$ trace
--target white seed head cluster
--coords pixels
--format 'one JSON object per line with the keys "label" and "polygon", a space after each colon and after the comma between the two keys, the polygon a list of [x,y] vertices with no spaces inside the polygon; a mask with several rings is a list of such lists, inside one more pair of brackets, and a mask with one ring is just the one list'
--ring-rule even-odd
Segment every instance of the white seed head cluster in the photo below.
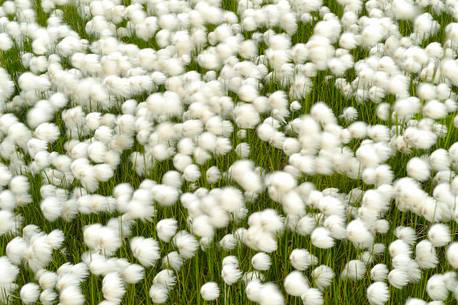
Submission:
{"label": "white seed head cluster", "polygon": [[[458,241],[454,238],[458,216],[458,103],[458,0],[275,0],[271,1],[197,0],[95,0],[8,0],[0,2],[0,250],[0,304],[18,300],[25,304],[85,305],[89,300],[87,285],[98,285],[102,305],[130,304],[149,297],[153,303],[199,302],[184,295],[210,302],[227,302],[231,295],[262,305],[285,305],[294,297],[308,305],[334,304],[343,286],[362,285],[368,304],[443,304],[449,297],[458,300]],[[413,296],[391,300],[392,295],[413,285],[424,289],[426,301]],[[132,300],[133,291],[144,294],[139,300]]]}

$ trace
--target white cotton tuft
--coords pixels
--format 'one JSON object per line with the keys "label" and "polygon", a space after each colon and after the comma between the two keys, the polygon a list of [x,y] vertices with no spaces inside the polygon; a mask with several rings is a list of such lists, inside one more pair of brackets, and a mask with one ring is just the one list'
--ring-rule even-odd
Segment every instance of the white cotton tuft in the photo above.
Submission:
{"label": "white cotton tuft", "polygon": [[47,220],[52,222],[53,221],[57,220],[61,215],[64,208],[64,203],[60,201],[57,197],[48,197],[43,200],[40,205],[40,208],[44,216]]}
{"label": "white cotton tuft", "polygon": [[165,287],[169,289],[176,285],[176,278],[175,274],[172,270],[168,269],[164,269],[157,273],[156,275],[153,279],[153,285],[160,285]]}
{"label": "white cotton tuft", "polygon": [[28,246],[25,240],[21,237],[15,237],[7,244],[6,249],[6,254],[9,260],[13,263],[17,265],[19,265],[24,258],[25,257]]}
{"label": "white cotton tuft", "polygon": [[237,240],[233,234],[229,233],[230,234],[226,234],[219,242],[219,245],[225,250],[233,250],[237,245]]}
{"label": "white cotton tuft", "polygon": [[53,289],[46,289],[42,291],[40,295],[40,301],[42,304],[43,305],[50,305],[54,303],[57,298],[58,295],[57,294]]}
{"label": "white cotton tuft", "polygon": [[136,264],[131,264],[121,271],[121,275],[124,281],[129,284],[135,284],[142,280],[144,277],[144,267],[141,266]]}
{"label": "white cotton tuft", "polygon": [[199,246],[198,242],[194,236],[186,231],[182,230],[177,233],[173,238],[173,242],[174,244],[177,248],[180,255],[187,259],[192,258],[197,250]]}
{"label": "white cotton tuft", "polygon": [[183,176],[185,180],[189,182],[193,182],[197,181],[200,177],[201,174],[199,169],[197,165],[193,164],[189,164],[191,165],[186,166],[183,171]]}
{"label": "white cotton tuft", "polygon": [[105,299],[115,304],[120,304],[123,296],[125,292],[125,288],[124,283],[119,273],[115,272],[111,272],[104,276],[102,283],[102,292]]}
{"label": "white cotton tuft", "polygon": [[312,266],[318,263],[318,258],[310,253],[305,249],[294,249],[291,253],[289,257],[291,263],[293,267],[297,270],[302,271],[306,270],[309,266]]}
{"label": "white cotton tuft", "polygon": [[293,271],[287,275],[284,280],[284,288],[287,294],[291,295],[292,296],[301,296],[309,289],[309,285],[307,280],[304,276],[300,271]]}
{"label": "white cotton tuft", "polygon": [[61,304],[64,305],[83,305],[85,300],[80,288],[78,287],[73,286],[69,286],[60,291],[59,298]]}
{"label": "white cotton tuft", "polygon": [[160,252],[159,243],[155,240],[151,238],[135,237],[130,240],[130,245],[133,255],[143,266],[148,267],[153,266],[160,257]]}
{"label": "white cotton tuft", "polygon": [[416,245],[415,252],[415,260],[418,264],[420,268],[425,269],[435,268],[437,265],[439,261],[437,256],[436,251],[432,243],[428,240],[422,240]]}
{"label": "white cotton tuft", "polygon": [[361,248],[369,248],[373,243],[374,237],[368,229],[363,221],[359,219],[355,219],[348,224],[346,229],[347,233],[347,237],[356,247]]}
{"label": "white cotton tuft", "polygon": [[166,302],[168,298],[168,289],[165,287],[161,285],[159,285],[153,284],[150,289],[149,292],[149,294],[153,302],[154,303],[158,304],[162,304]]}
{"label": "white cotton tuft", "polygon": [[331,284],[335,276],[335,274],[333,270],[329,267],[325,265],[320,265],[312,271],[311,276],[315,284],[319,289],[323,291],[326,288]]}
{"label": "white cotton tuft", "polygon": [[389,297],[389,290],[387,284],[383,282],[376,282],[374,283],[373,283],[368,287],[366,292],[368,300],[371,305],[382,305],[386,303],[388,301]]}
{"label": "white cotton tuft", "polygon": [[242,273],[239,268],[238,265],[232,264],[228,264],[224,265],[224,260],[223,262],[223,267],[221,273],[221,275],[224,281],[227,285],[232,285],[236,283],[242,276]]}
{"label": "white cotton tuft", "polygon": [[417,180],[418,181],[427,181],[431,174],[430,171],[430,167],[427,161],[417,157],[414,157],[407,162],[406,171],[407,169],[407,175]]}
{"label": "white cotton tuft", "polygon": [[458,242],[454,242],[449,245],[449,246],[446,253],[446,257],[448,262],[453,268],[458,269]]}
{"label": "white cotton tuft", "polygon": [[315,228],[316,224],[316,222],[315,218],[309,215],[305,215],[298,221],[296,225],[296,229],[297,233],[303,236],[310,235]]}
{"label": "white cotton tuft", "polygon": [[416,244],[415,243],[417,238],[416,233],[414,228],[404,226],[400,226],[395,229],[395,235],[401,240],[410,245]]}
{"label": "white cotton tuft", "polygon": [[359,280],[363,278],[366,271],[366,267],[364,263],[360,260],[351,260],[345,265],[344,269],[341,274],[342,277],[347,278],[354,280]]}
{"label": "white cotton tuft", "polygon": [[389,272],[388,277],[388,281],[392,286],[396,288],[401,289],[408,284],[409,280],[409,276],[405,271],[398,269],[394,269]]}
{"label": "white cotton tuft", "polygon": [[54,288],[57,282],[57,274],[53,272],[43,270],[45,271],[37,273],[38,279],[39,284],[42,289],[50,289]]}
{"label": "white cotton tuft", "polygon": [[168,218],[166,219],[161,219],[156,225],[156,229],[157,235],[159,239],[165,242],[169,242],[171,239],[175,234],[177,230],[178,224],[175,218]]}
{"label": "white cotton tuft", "polygon": [[263,284],[260,291],[259,304],[262,305],[284,305],[284,299],[283,295],[275,284],[271,283],[267,283]]}
{"label": "white cotton tuft", "polygon": [[180,270],[183,263],[183,259],[179,254],[177,251],[172,251],[162,258],[162,267],[165,268],[169,268],[178,271]]}
{"label": "white cotton tuft", "polygon": [[429,240],[433,245],[435,247],[441,247],[445,246],[451,242],[451,236],[449,227],[445,224],[437,223],[438,224],[433,224],[428,231],[427,235]]}
{"label": "white cotton tuft", "polygon": [[219,297],[220,291],[219,287],[218,287],[217,283],[213,282],[208,282],[201,286],[200,293],[202,297],[205,301],[211,301],[215,300]]}
{"label": "white cotton tuft", "polygon": [[385,281],[388,275],[389,270],[385,264],[377,264],[371,269],[370,274],[370,276],[373,281],[380,282]]}
{"label": "white cotton tuft", "polygon": [[324,303],[322,293],[319,289],[313,288],[309,288],[301,297],[304,305],[323,305]]}
{"label": "white cotton tuft", "polygon": [[421,299],[415,298],[408,298],[405,304],[406,305],[426,305],[431,304]]}
{"label": "white cotton tuft", "polygon": [[14,266],[10,260],[7,257],[4,256],[0,257],[0,270],[2,270],[2,276],[0,279],[0,283],[14,283],[19,272],[19,268],[15,265]]}
{"label": "white cotton tuft", "polygon": [[25,304],[34,304],[38,299],[40,294],[40,290],[39,286],[35,283],[28,283],[21,287],[20,294],[21,301]]}
{"label": "white cotton tuft", "polygon": [[331,234],[329,230],[323,227],[316,227],[311,234],[311,241],[313,245],[319,248],[324,249],[328,249],[333,247],[335,243],[334,239],[331,236]]}
{"label": "white cotton tuft", "polygon": [[269,255],[265,253],[261,252],[259,252],[252,257],[251,262],[253,266],[253,268],[259,271],[268,271],[271,265],[271,259]]}
{"label": "white cotton tuft", "polygon": [[444,275],[440,274],[435,274],[429,278],[426,287],[426,292],[428,293],[429,297],[435,301],[444,301],[448,297],[449,291],[446,284],[445,277]]}

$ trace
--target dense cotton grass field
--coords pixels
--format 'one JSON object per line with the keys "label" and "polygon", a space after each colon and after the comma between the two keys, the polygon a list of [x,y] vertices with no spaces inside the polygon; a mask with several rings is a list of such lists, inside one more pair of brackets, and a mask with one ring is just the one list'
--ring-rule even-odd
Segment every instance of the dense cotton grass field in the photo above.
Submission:
{"label": "dense cotton grass field", "polygon": [[369,304],[422,305],[458,304],[458,242],[456,238],[458,215],[458,121],[457,112],[458,60],[458,0],[240,0],[170,0],[10,0],[0,2],[0,304],[114,305],[118,304],[331,305]]}

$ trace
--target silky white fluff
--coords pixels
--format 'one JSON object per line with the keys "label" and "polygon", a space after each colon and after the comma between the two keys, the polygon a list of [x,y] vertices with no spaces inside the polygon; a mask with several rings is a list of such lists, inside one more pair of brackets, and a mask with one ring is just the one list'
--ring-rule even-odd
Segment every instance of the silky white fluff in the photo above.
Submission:
{"label": "silky white fluff", "polygon": [[314,288],[310,288],[306,290],[306,291],[301,297],[304,305],[323,305],[324,303],[322,292],[318,289]]}
{"label": "silky white fluff", "polygon": [[226,264],[225,266],[223,261],[223,268],[222,266],[221,276],[226,284],[228,285],[232,285],[236,283],[242,276],[242,273],[239,268],[238,265],[232,264]]}
{"label": "silky white fluff", "polygon": [[259,279],[255,278],[253,279],[249,279],[246,285],[245,290],[248,300],[259,303],[261,298],[261,293],[263,285],[260,281]]}
{"label": "silky white fluff", "polygon": [[198,180],[199,179],[201,174],[199,169],[197,165],[193,164],[189,164],[191,165],[186,166],[183,171],[183,177],[186,181],[190,182],[194,182]]}
{"label": "silky white fluff", "polygon": [[305,215],[298,221],[296,225],[296,229],[297,233],[304,236],[312,233],[316,226],[316,222],[315,218],[309,215]]}
{"label": "silky white fluff", "polygon": [[6,254],[9,260],[13,263],[17,265],[19,265],[24,258],[28,246],[25,240],[21,237],[16,237],[9,241],[9,242],[6,247]]}
{"label": "silky white fluff", "polygon": [[103,251],[107,254],[113,253],[121,246],[121,242],[119,234],[109,227],[105,227],[99,224],[92,224],[94,225],[89,225],[84,228],[83,233],[84,242],[90,249]]}
{"label": "silky white fluff", "polygon": [[387,277],[389,271],[386,265],[384,264],[375,264],[377,265],[373,266],[370,272],[370,276],[373,281],[380,282],[385,281]]}
{"label": "silky white fluff", "polygon": [[178,224],[175,218],[168,218],[166,219],[161,219],[156,225],[156,229],[157,235],[159,239],[165,242],[169,242],[171,239],[175,234],[177,230]]}
{"label": "silky white fluff", "polygon": [[286,293],[292,296],[302,296],[309,288],[309,284],[307,280],[303,274],[299,271],[292,271],[292,272],[288,274],[285,278],[283,283]]}
{"label": "silky white fluff", "polygon": [[330,286],[335,276],[335,274],[333,270],[329,267],[325,265],[321,265],[317,267],[312,271],[311,276],[313,280],[315,285],[322,291],[329,286]]}
{"label": "silky white fluff", "polygon": [[251,258],[251,263],[254,269],[261,271],[266,271],[270,269],[271,263],[271,259],[269,255],[265,253],[261,252],[260,252],[256,254]]}
{"label": "silky white fluff", "polygon": [[415,260],[418,264],[420,268],[426,269],[435,268],[439,261],[438,257],[437,256],[435,248],[432,243],[428,240],[422,240],[416,245],[415,252]]}
{"label": "silky white fluff", "polygon": [[41,288],[44,289],[50,289],[54,288],[57,282],[58,277],[56,273],[44,270],[40,270],[42,271],[37,272],[38,282]]}
{"label": "silky white fluff", "polygon": [[237,240],[233,234],[229,233],[224,236],[223,237],[219,242],[219,244],[223,249],[228,250],[233,250],[237,245]]}
{"label": "silky white fluff", "polygon": [[431,166],[435,171],[448,170],[450,166],[450,161],[447,150],[443,149],[437,149],[431,153],[429,157],[429,159]]}
{"label": "silky white fluff", "polygon": [[40,290],[39,286],[35,283],[28,283],[21,287],[20,294],[21,301],[25,304],[34,304],[38,299],[40,294]]}
{"label": "silky white fluff", "polygon": [[415,230],[413,228],[404,226],[400,226],[395,229],[395,233],[396,237],[397,237],[405,242],[410,245],[413,245],[416,241],[417,238]]}
{"label": "silky white fluff", "polygon": [[85,300],[84,296],[81,291],[82,290],[78,287],[73,286],[69,286],[60,291],[59,296],[59,300],[62,305],[80,305],[84,304],[84,300]]}
{"label": "silky white fluff", "polygon": [[161,304],[165,303],[168,299],[168,289],[162,285],[157,285],[153,284],[150,289],[149,292],[149,294],[151,298],[154,303]]}
{"label": "silky white fluff", "polygon": [[359,219],[355,219],[348,224],[346,230],[347,234],[346,235],[349,240],[358,248],[369,248],[373,243],[374,238],[370,231],[367,228],[363,221]]}
{"label": "silky white fluff", "polygon": [[404,241],[400,239],[398,239],[389,244],[389,252],[392,258],[393,257],[394,257],[401,254],[405,254],[410,255],[411,253],[411,249],[409,245]]}
{"label": "silky white fluff", "polygon": [[418,181],[425,181],[429,178],[431,174],[430,171],[430,167],[427,161],[421,158],[415,157],[414,157],[407,162],[407,166],[406,168],[408,176],[413,178],[417,180]]}
{"label": "silky white fluff", "polygon": [[409,275],[405,271],[398,269],[394,269],[389,272],[388,277],[388,281],[392,286],[396,288],[401,289],[408,284],[409,280]]}
{"label": "silky white fluff", "polygon": [[283,295],[275,284],[271,283],[267,283],[263,284],[259,293],[260,295],[259,300],[259,304],[262,305],[283,305],[285,301]]}
{"label": "silky white fluff", "polygon": [[155,240],[151,238],[146,238],[139,236],[130,239],[130,247],[132,251],[133,255],[143,266],[148,267],[153,266],[160,257],[160,252],[159,243]]}
{"label": "silky white fluff", "polygon": [[305,249],[294,249],[291,253],[289,257],[291,264],[296,270],[303,271],[307,269],[310,266],[314,265],[318,263],[318,259],[317,257],[313,255]]}
{"label": "silky white fluff", "polygon": [[176,278],[175,274],[172,270],[168,269],[164,269],[157,273],[156,275],[153,279],[153,285],[160,285],[169,289],[175,286],[176,282]]}
{"label": "silky white fluff", "polygon": [[195,237],[186,231],[182,230],[184,231],[179,231],[173,238],[173,242],[174,244],[177,248],[180,255],[187,259],[193,257],[199,246],[199,245]]}
{"label": "silky white fluff", "polygon": [[388,301],[389,297],[389,290],[387,284],[383,282],[374,282],[367,288],[366,292],[367,298],[370,304],[373,305],[382,305],[386,303]]}
{"label": "silky white fluff", "polygon": [[201,286],[200,293],[202,297],[205,301],[212,301],[218,299],[220,292],[220,290],[216,282],[208,282]]}
{"label": "silky white fluff", "polygon": [[22,218],[19,216],[9,211],[0,211],[0,222],[1,220],[0,227],[0,236],[7,233],[16,233],[17,230],[20,226],[22,222]]}
{"label": "silky white fluff", "polygon": [[58,219],[60,217],[64,207],[63,203],[57,198],[55,197],[48,197],[41,202],[40,207],[41,210],[45,218],[49,221],[54,221]]}
{"label": "silky white fluff", "polygon": [[104,276],[102,283],[102,292],[105,299],[115,304],[120,304],[123,296],[125,292],[125,288],[124,283],[119,273],[115,272],[111,272]]}
{"label": "silky white fluff", "polygon": [[323,227],[316,227],[311,234],[311,241],[313,245],[319,248],[324,249],[328,249],[333,247],[335,243],[334,239],[331,236],[331,234],[329,230]]}
{"label": "silky white fluff", "polygon": [[446,256],[448,262],[453,268],[457,269],[458,267],[458,242],[454,242],[450,244],[447,249]]}
{"label": "silky white fluff", "polygon": [[428,279],[426,286],[426,291],[429,296],[432,300],[439,301],[444,301],[448,297],[449,291],[448,289],[445,281],[445,277],[441,274],[435,274]]}
{"label": "silky white fluff", "polygon": [[183,259],[179,254],[177,251],[173,251],[169,253],[162,258],[162,267],[165,268],[169,268],[178,271],[180,270],[183,263]]}
{"label": "silky white fluff", "polygon": [[46,289],[42,291],[40,295],[40,302],[44,305],[50,305],[54,303],[58,296],[56,292],[52,289]]}
{"label": "silky white fluff", "polygon": [[425,301],[421,299],[415,298],[408,298],[405,304],[408,305],[426,305],[429,304]]}
{"label": "silky white fluff", "polygon": [[142,266],[135,264],[131,264],[121,271],[121,275],[124,281],[129,284],[135,284],[142,280],[144,277],[144,269]]}
{"label": "silky white fluff", "polygon": [[351,261],[347,262],[341,274],[342,277],[354,280],[359,280],[363,278],[366,271],[366,265],[360,260],[349,260]]}
{"label": "silky white fluff", "polygon": [[451,238],[449,226],[445,224],[437,223],[438,224],[433,224],[428,231],[427,235],[429,240],[433,245],[435,247],[441,247],[445,246],[451,242]]}

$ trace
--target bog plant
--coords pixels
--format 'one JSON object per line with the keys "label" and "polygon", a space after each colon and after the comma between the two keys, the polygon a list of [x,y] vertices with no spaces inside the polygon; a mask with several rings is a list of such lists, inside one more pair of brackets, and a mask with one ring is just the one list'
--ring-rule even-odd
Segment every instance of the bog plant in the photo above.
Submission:
{"label": "bog plant", "polygon": [[458,243],[455,238],[458,218],[458,118],[457,114],[458,59],[458,0],[242,0],[131,0],[0,0],[0,304],[84,305],[155,304],[255,304],[265,305],[384,304],[428,305],[456,304],[458,297]]}

